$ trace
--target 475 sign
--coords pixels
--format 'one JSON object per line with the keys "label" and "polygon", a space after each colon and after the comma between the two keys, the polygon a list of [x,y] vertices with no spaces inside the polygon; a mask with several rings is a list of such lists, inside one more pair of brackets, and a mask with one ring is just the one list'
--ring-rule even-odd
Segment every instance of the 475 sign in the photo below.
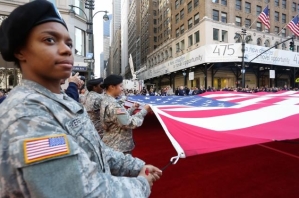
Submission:
{"label": "475 sign", "polygon": [[205,54],[206,62],[240,62],[240,60],[239,56],[241,56],[241,44],[239,43],[234,43],[236,44],[229,43],[231,44],[215,44],[207,46]]}
{"label": "475 sign", "polygon": [[219,56],[233,56],[235,53],[234,44],[228,44],[224,45],[215,45],[213,52],[215,54]]}

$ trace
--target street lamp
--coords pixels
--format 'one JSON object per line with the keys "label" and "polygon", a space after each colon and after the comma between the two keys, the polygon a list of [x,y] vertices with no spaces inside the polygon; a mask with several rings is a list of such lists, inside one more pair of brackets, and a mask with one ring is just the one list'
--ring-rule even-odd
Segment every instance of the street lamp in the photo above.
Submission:
{"label": "street lamp", "polygon": [[242,67],[241,71],[242,75],[242,88],[245,88],[245,64],[244,60],[245,54],[245,44],[246,40],[245,39],[246,33],[246,29],[244,29],[242,28],[241,32],[237,33],[235,33],[235,38],[234,36],[235,40],[237,38],[241,38],[241,41],[242,45],[241,43],[242,48],[241,49],[242,55],[241,59],[242,57]]}
{"label": "street lamp", "polygon": [[76,15],[77,14],[74,10],[74,8],[78,8],[85,16],[87,27],[86,33],[88,34],[89,38],[89,47],[88,52],[93,55],[87,59],[87,60],[89,64],[88,69],[88,80],[90,80],[92,78],[91,71],[94,71],[94,48],[93,29],[93,19],[97,13],[104,12],[103,20],[106,21],[110,20],[109,19],[108,14],[107,16],[108,11],[98,11],[94,14],[93,15],[94,5],[94,0],[86,0],[85,3],[85,8],[89,10],[89,16],[87,16],[87,15],[82,8],[73,5],[69,5],[70,7],[69,13],[72,17]]}

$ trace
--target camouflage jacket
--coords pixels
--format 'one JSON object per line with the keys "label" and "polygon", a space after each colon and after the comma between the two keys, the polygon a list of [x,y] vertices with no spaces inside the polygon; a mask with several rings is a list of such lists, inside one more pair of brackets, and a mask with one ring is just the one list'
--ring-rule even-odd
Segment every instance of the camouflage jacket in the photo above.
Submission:
{"label": "camouflage jacket", "polygon": [[150,193],[150,188],[147,180],[143,177],[138,175],[141,169],[145,165],[143,161],[113,150],[105,145],[99,137],[83,106],[72,99],[63,93],[56,95],[40,85],[31,81],[25,80],[22,83],[11,91],[9,96],[0,106],[0,197],[98,197],[148,197]]}
{"label": "camouflage jacket", "polygon": [[102,139],[103,133],[100,121],[100,113],[99,115],[100,110],[100,106],[102,98],[102,94],[92,91],[91,91],[86,94],[85,99],[82,103],[86,110],[96,129]]}
{"label": "camouflage jacket", "polygon": [[101,105],[100,116],[100,121],[104,131],[102,140],[105,144],[114,149],[121,152],[125,152],[132,151],[135,145],[133,140],[132,129],[133,129],[142,125],[144,118],[147,113],[148,112],[144,109],[133,115],[132,115],[135,109],[133,106],[129,109],[125,109],[122,101],[118,101],[114,98],[104,93]]}

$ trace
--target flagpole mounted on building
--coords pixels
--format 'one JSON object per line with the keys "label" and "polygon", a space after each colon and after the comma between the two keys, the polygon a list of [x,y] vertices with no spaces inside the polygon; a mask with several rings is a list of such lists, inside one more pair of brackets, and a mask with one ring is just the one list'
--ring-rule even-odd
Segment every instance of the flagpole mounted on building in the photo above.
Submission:
{"label": "flagpole mounted on building", "polygon": [[298,24],[299,20],[298,13],[290,22],[283,27],[277,35],[280,35],[283,29],[286,29],[284,28],[289,27],[290,30],[296,35],[293,31],[293,30],[299,34],[299,29]]}
{"label": "flagpole mounted on building", "polygon": [[253,22],[249,27],[250,30],[252,26],[258,19],[269,29],[270,29],[270,22],[269,13],[270,15],[269,11],[268,4],[259,15]]}

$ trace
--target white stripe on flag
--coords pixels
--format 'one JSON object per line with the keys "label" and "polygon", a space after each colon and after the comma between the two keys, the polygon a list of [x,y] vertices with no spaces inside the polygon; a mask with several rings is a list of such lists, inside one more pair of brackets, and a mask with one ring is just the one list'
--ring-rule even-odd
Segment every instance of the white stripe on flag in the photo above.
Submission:
{"label": "white stripe on flag", "polygon": [[157,113],[183,123],[211,130],[222,132],[230,130],[237,130],[271,122],[288,117],[294,115],[299,114],[299,108],[295,108],[291,105],[273,105],[266,107],[255,110],[238,113],[228,115],[224,115],[212,117],[202,118],[185,118],[175,117],[168,114],[158,109],[157,108]]}

